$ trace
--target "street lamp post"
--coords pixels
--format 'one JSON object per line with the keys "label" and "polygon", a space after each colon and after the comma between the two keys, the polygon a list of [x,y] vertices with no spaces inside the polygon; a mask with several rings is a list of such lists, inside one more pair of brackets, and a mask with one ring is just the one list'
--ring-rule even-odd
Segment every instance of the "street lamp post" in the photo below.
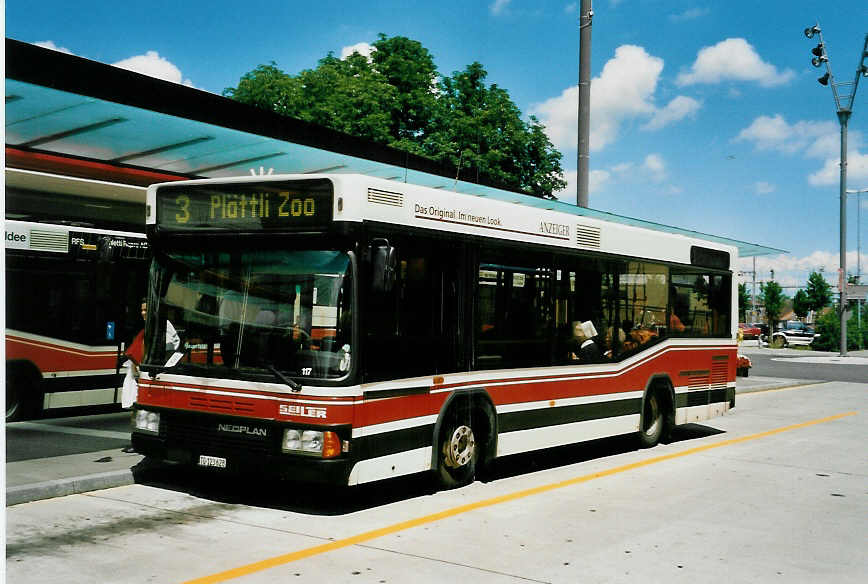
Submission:
{"label": "street lamp post", "polygon": [[[861,195],[868,192],[868,188],[863,189],[849,190],[845,191],[849,194],[853,194],[857,195],[857,264],[856,285],[861,285]],[[862,322],[861,324],[862,299],[858,299],[857,318],[857,323],[861,333]],[[862,336],[860,333],[859,340],[859,348],[862,349]]]}
{"label": "street lamp post", "polygon": [[581,0],[580,13],[580,44],[578,98],[577,179],[577,207],[588,207],[589,203],[589,134],[590,112],[591,60],[591,34],[593,15],[591,0]]}
{"label": "street lamp post", "polygon": [[817,35],[820,43],[811,51],[814,56],[811,61],[816,68],[825,65],[826,73],[817,80],[822,85],[829,85],[832,89],[841,130],[840,151],[840,269],[839,274],[840,304],[839,308],[841,336],[840,341],[841,345],[840,356],[847,356],[847,335],[845,286],[846,282],[846,202],[847,198],[846,183],[847,159],[847,127],[859,81],[862,76],[868,76],[868,67],[864,64],[868,55],[868,35],[866,33],[859,66],[853,82],[835,82],[831,69],[821,29],[819,23],[804,30],[805,36],[810,39]]}

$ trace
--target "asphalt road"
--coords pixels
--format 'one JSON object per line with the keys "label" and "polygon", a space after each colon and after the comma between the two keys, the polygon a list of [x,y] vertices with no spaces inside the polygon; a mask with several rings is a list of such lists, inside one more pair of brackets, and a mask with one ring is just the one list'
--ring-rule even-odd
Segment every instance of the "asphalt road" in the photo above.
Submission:
{"label": "asphalt road", "polygon": [[868,383],[868,351],[851,351],[847,358],[840,358],[837,353],[829,353],[797,349],[771,349],[754,347],[744,344],[740,352],[746,354],[751,358],[753,366],[749,375],[758,376],[809,380],[841,381],[859,383]]}
{"label": "asphalt road", "polygon": [[452,581],[504,583],[646,582],[863,582],[868,566],[864,545],[868,527],[868,465],[863,444],[868,428],[866,385],[832,382],[740,395],[733,414],[681,428],[673,442],[642,451],[630,439],[618,438],[509,459],[492,480],[456,490],[435,492],[419,479],[393,481],[354,491],[332,491],[244,478],[230,482],[213,473],[158,473],[137,484],[7,507],[6,577],[17,584],[84,582],[142,583],[151,582],[259,584],[276,582],[429,583]]}
{"label": "asphalt road", "polygon": [[129,411],[96,415],[46,419],[12,423],[6,425],[6,462],[13,462],[123,448],[130,444],[130,416]]}

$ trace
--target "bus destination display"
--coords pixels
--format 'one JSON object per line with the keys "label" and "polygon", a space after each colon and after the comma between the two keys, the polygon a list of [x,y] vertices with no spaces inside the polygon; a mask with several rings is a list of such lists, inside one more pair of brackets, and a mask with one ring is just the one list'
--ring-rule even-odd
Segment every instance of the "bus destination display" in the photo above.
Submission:
{"label": "bus destination display", "polygon": [[333,191],[331,181],[315,179],[310,181],[270,182],[246,184],[167,186],[157,191],[157,223],[161,228],[169,230],[223,230],[238,231],[272,229],[301,230],[323,228],[329,224],[332,214]]}

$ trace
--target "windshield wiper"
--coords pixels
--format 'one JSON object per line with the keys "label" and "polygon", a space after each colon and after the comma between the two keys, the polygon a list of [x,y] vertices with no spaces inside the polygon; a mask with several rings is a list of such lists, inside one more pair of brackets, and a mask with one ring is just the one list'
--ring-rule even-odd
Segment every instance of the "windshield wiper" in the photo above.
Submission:
{"label": "windshield wiper", "polygon": [[290,388],[294,392],[300,392],[302,388],[302,385],[295,381],[287,377],[281,372],[272,364],[266,364],[267,369],[273,373],[279,380]]}

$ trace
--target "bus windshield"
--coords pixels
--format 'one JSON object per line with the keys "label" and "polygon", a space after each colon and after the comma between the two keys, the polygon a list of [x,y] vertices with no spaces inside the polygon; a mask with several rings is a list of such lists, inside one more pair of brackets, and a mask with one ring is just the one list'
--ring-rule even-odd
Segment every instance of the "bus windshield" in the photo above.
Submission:
{"label": "bus windshield", "polygon": [[[148,339],[167,337],[167,343],[149,342],[145,364],[195,370],[196,375],[240,377],[266,375],[279,381],[283,374],[304,378],[337,379],[348,376],[351,360],[351,297],[350,259],[347,253],[335,251],[236,250],[164,253],[156,257],[152,269],[152,301],[156,295],[156,311],[149,310]],[[168,341],[173,331],[181,338],[174,346]]]}

